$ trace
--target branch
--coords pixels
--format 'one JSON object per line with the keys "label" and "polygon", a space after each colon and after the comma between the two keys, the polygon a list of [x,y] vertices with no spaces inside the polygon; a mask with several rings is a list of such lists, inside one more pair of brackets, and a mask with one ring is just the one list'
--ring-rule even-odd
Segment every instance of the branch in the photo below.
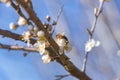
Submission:
{"label": "branch", "polygon": [[30,52],[36,52],[38,51],[34,48],[25,47],[16,45],[11,45],[1,44],[0,42],[0,48],[2,49],[15,50],[20,50]]}
{"label": "branch", "polygon": [[[60,56],[59,53],[59,47],[58,46],[52,37],[47,31],[48,30],[44,29],[42,22],[40,21],[33,10],[29,7],[27,7],[29,6],[25,4],[24,1],[20,0],[16,0],[25,10],[28,14],[30,18],[35,24],[38,28],[39,30],[43,30],[46,34],[45,33],[46,38],[49,42],[51,45],[52,46],[47,49],[51,50],[52,56],[53,57],[55,57],[57,54],[57,57],[59,54],[59,56],[59,58],[56,58],[56,61],[62,65],[71,75],[79,79],[84,80],[90,80],[90,78],[86,75],[88,74],[84,74],[86,73],[80,71],[69,59],[65,54],[61,55]],[[3,32],[1,29],[0,34],[1,34],[7,37],[13,38],[13,39],[17,40],[21,40],[20,37],[22,35],[15,34],[14,36],[14,33],[9,32],[11,31],[4,30]],[[35,43],[36,41],[37,40],[32,40],[32,43]],[[6,32],[8,33],[5,33]]]}
{"label": "branch", "polygon": [[[3,35],[3,37],[8,37],[13,39],[22,41],[24,40],[21,40],[21,36],[23,36],[9,31],[7,30],[0,29],[0,35]],[[37,41],[34,39],[30,39],[32,45],[33,44]]]}
{"label": "branch", "polygon": [[[62,67],[63,65],[65,69],[73,76],[79,79],[84,80],[90,80],[90,79],[85,73],[80,71],[69,59],[65,54],[61,55],[59,53],[59,47],[58,46],[52,37],[47,31],[44,27],[42,23],[38,18],[33,10],[28,7],[22,0],[16,0],[17,2],[18,3],[23,7],[28,14],[30,18],[35,24],[38,28],[39,30],[43,30],[45,33],[46,38],[50,44],[52,46],[50,48],[55,52],[51,54],[53,54],[58,56],[60,57],[55,60],[62,65]],[[53,57],[55,57],[54,55]]]}
{"label": "branch", "polygon": [[[63,55],[60,56],[61,59],[57,58],[59,59],[56,59],[58,63],[62,64],[60,65],[64,65],[63,66],[71,75],[76,77],[82,80],[90,80],[90,78],[83,72],[82,72],[70,61],[69,60],[67,56],[63,54]],[[14,33],[11,32],[7,30],[0,29],[0,35],[3,35],[4,37],[8,37],[13,39],[23,41],[20,39],[21,35]],[[53,57],[56,56],[54,54],[56,53],[51,49],[49,48],[50,53],[51,52]],[[31,43],[34,44],[36,41],[37,40],[31,39]],[[64,62],[63,64],[61,61],[61,60]],[[51,50],[51,51],[50,51],[50,50]]]}
{"label": "branch", "polygon": [[42,22],[39,20],[34,11],[30,9],[27,5],[25,5],[23,1],[17,0],[18,3],[25,9],[28,14],[30,18],[35,24],[38,28],[39,30],[43,30],[46,34],[45,33],[46,38],[51,45],[51,48],[50,46],[51,49],[49,49],[54,51],[51,53],[55,55],[53,57],[57,56],[56,55],[60,57],[56,59],[57,62],[64,66],[64,67],[71,75],[76,77],[82,80],[90,80],[90,79],[86,74],[82,72],[70,61],[69,62],[69,58],[65,55],[64,54],[59,56],[59,48],[55,41],[53,40],[52,36],[48,33],[46,29],[44,29]]}
{"label": "branch", "polygon": [[14,8],[18,15],[24,17],[24,19],[26,19],[28,24],[34,25],[29,21],[30,20],[26,18],[18,4],[15,4],[12,0],[11,2],[11,6]]}
{"label": "branch", "polygon": [[[97,21],[99,16],[102,11],[103,6],[104,2],[104,0],[101,0],[99,6],[99,8],[97,9],[95,14],[93,15],[95,15],[94,20],[92,26],[90,30],[88,28],[87,30],[89,34],[89,40],[92,39],[96,26]],[[86,52],[85,50],[85,56],[83,62],[82,71],[85,72],[86,70],[86,66],[89,52]]]}

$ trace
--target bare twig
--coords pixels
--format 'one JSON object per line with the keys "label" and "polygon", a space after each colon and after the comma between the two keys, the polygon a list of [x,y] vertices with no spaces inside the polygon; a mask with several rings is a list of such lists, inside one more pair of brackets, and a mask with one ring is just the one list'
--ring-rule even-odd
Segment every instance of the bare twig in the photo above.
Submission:
{"label": "bare twig", "polygon": [[[58,22],[60,16],[63,10],[64,5],[62,5],[58,13],[56,21],[55,21],[52,23],[56,25]],[[55,26],[53,26],[53,29],[51,34],[53,35],[53,34],[55,30]]]}
{"label": "bare twig", "polygon": [[20,50],[30,52],[36,52],[38,51],[34,48],[25,47],[16,45],[11,45],[1,44],[0,42],[0,48],[2,49],[15,50]]}
{"label": "bare twig", "polygon": [[87,61],[89,52],[85,52],[85,57],[84,58],[82,67],[82,71],[85,72],[86,68]]}
{"label": "bare twig", "polygon": [[54,77],[58,78],[54,80],[60,80],[66,77],[70,76],[70,74],[65,74],[67,75],[57,75]]}
{"label": "bare twig", "polygon": [[[97,11],[95,14],[94,20],[92,26],[90,30],[88,28],[87,30],[89,34],[89,39],[92,39],[94,31],[95,31],[97,21],[99,16],[102,11],[103,6],[104,2],[104,0],[102,0],[101,2],[100,0],[99,8],[95,11]],[[83,62],[82,71],[85,72],[86,68],[87,61],[89,52],[86,52],[85,50],[85,56]]]}
{"label": "bare twig", "polygon": [[56,22],[58,22],[60,16],[63,10],[64,6],[65,5],[62,5],[58,13],[57,17]]}

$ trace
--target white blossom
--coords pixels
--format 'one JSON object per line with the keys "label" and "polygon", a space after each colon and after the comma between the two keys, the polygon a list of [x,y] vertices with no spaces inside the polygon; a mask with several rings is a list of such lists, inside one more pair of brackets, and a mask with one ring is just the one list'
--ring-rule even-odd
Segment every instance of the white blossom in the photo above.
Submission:
{"label": "white blossom", "polygon": [[95,41],[94,39],[90,39],[85,45],[85,51],[88,52],[92,50],[92,48],[97,47],[101,44],[100,43],[99,41]]}
{"label": "white blossom", "polygon": [[9,28],[12,30],[16,30],[18,26],[19,25],[14,24],[16,23],[11,22],[9,25]]}
{"label": "white blossom", "polygon": [[37,34],[38,37],[44,36],[45,35],[44,31],[38,31]]}
{"label": "white blossom", "polygon": [[27,24],[27,21],[24,17],[20,16],[17,23],[18,23],[19,26],[23,26]]}
{"label": "white blossom", "polygon": [[38,41],[35,45],[35,46],[39,52],[40,55],[43,55],[45,52],[45,41]]}
{"label": "white blossom", "polygon": [[46,54],[42,56],[42,59],[43,63],[47,64],[47,63],[51,62],[51,56],[50,58],[49,54]]}
{"label": "white blossom", "polygon": [[25,31],[27,32],[23,32],[22,37],[23,35],[23,40],[25,41],[29,41],[30,39],[31,34],[30,31]]}

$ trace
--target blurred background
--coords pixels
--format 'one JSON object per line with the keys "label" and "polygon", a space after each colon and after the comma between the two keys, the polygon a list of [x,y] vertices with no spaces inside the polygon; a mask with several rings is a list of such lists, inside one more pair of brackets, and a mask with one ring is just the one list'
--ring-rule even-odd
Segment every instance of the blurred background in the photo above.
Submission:
{"label": "blurred background", "polygon": [[[34,9],[38,17],[39,17],[42,22],[46,22],[46,18],[45,20],[46,15],[50,15],[52,19],[52,20],[56,20],[57,15],[62,5],[64,5],[64,6],[63,10],[56,27],[54,36],[58,33],[64,32],[70,41],[71,44],[73,48],[71,52],[66,54],[75,65],[80,69],[82,68],[82,65],[84,57],[84,48],[85,44],[87,41],[89,36],[86,30],[87,28],[91,28],[92,23],[94,18],[94,7],[98,7],[100,1],[96,0],[32,0]],[[110,2],[106,2],[103,7],[103,11],[98,20],[97,23],[95,31],[94,36],[93,36],[95,40],[99,40],[101,44],[100,45],[99,47],[93,49],[89,54],[86,70],[87,75],[94,80],[120,80],[120,0],[110,0]],[[25,51],[9,51],[4,49],[0,49],[0,80],[50,80],[54,80],[56,79],[55,75],[62,75],[67,74],[67,73],[63,67],[55,61],[48,64],[43,64],[41,57],[39,54],[33,52],[26,57],[22,56]],[[1,29],[10,30],[9,27],[9,23],[12,22],[16,22],[19,17],[19,16],[16,12],[12,7],[6,7],[6,5],[2,3],[0,5],[0,27]],[[4,39],[0,34],[0,43],[9,44],[9,45],[13,45],[17,44],[23,46],[27,46],[25,43],[11,39],[6,37]],[[22,34],[22,32],[27,30],[27,27],[19,27],[16,31],[12,31],[12,32]],[[63,79],[64,80],[79,80],[74,77],[70,76]]]}

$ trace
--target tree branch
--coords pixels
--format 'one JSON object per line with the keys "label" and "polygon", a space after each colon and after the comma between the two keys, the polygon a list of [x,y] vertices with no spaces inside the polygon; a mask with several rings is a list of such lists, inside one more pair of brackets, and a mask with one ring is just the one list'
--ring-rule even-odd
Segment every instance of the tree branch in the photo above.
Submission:
{"label": "tree branch", "polygon": [[[16,0],[17,2],[18,3],[25,9],[28,14],[30,18],[35,24],[38,28],[39,30],[43,30],[45,33],[46,38],[50,44],[51,45],[51,49],[54,51],[54,55],[55,55],[59,56],[60,57],[55,60],[60,63],[62,65],[63,65],[66,70],[73,76],[79,79],[84,80],[90,80],[90,79],[85,73],[80,71],[69,59],[65,54],[61,55],[59,53],[59,47],[58,46],[52,37],[47,31],[44,27],[42,23],[38,18],[33,10],[28,7],[22,0]],[[52,56],[54,57],[56,56]]]}
{"label": "tree branch", "polygon": [[[95,11],[97,11],[94,15],[94,20],[92,26],[90,30],[88,28],[87,30],[89,34],[89,40],[92,39],[96,26],[97,21],[99,16],[102,11],[103,6],[104,2],[104,0],[102,0],[101,2],[100,0],[99,8]],[[83,62],[82,71],[85,72],[86,70],[86,66],[89,52],[86,52],[85,50],[85,56]]]}
{"label": "tree branch", "polygon": [[[60,59],[58,58],[55,60],[62,65],[71,75],[77,77],[78,79],[85,80],[90,80],[90,78],[86,75],[88,74],[84,74],[86,73],[80,71],[70,60],[69,62],[69,58],[65,55],[64,54],[60,56]],[[4,37],[8,37],[13,39],[23,41],[20,39],[21,35],[14,33],[11,32],[7,30],[0,29],[0,35],[3,35]],[[47,49],[53,54],[51,54],[54,58],[55,56],[55,52],[50,48]],[[31,43],[34,44],[36,41],[37,40],[31,39]],[[63,61],[65,63],[62,63]],[[61,61],[62,59],[62,62]]]}
{"label": "tree branch", "polygon": [[50,49],[51,48],[52,51],[53,49],[53,53],[51,53],[55,55],[53,57],[57,56],[56,55],[60,57],[55,60],[62,65],[71,75],[79,79],[84,80],[90,80],[90,78],[84,73],[79,70],[69,59],[65,54],[61,55],[59,55],[59,47],[58,46],[52,37],[47,31],[44,27],[42,23],[38,18],[33,10],[28,7],[22,0],[16,0],[26,11],[28,14],[30,18],[35,24],[38,28],[39,30],[43,30],[46,34],[45,33],[46,38],[50,44],[51,45]]}
{"label": "tree branch", "polygon": [[[59,53],[59,47],[58,46],[52,37],[47,31],[48,30],[44,29],[42,22],[40,21],[33,10],[29,7],[27,7],[29,6],[25,4],[24,1],[20,0],[16,0],[25,10],[28,14],[30,18],[35,24],[38,28],[39,30],[43,30],[45,33],[46,38],[49,42],[51,46],[47,49],[51,50],[52,56],[53,57],[59,56],[60,57],[56,58],[56,61],[62,65],[71,75],[81,80],[90,80],[90,78],[86,75],[88,74],[84,74],[86,73],[80,71],[69,59],[65,54],[61,55]],[[15,34],[14,36],[14,33],[9,32],[11,31],[4,30],[3,32],[1,29],[0,34],[1,34],[7,37],[13,38],[13,39],[17,40],[21,40],[20,37],[22,35]],[[34,43],[37,41],[35,40],[30,41],[33,43]],[[9,33],[4,33],[7,32]]]}
{"label": "tree branch", "polygon": [[30,52],[36,52],[38,51],[34,48],[25,47],[16,45],[11,45],[1,44],[0,42],[0,48],[2,49],[15,50],[20,50]]}
{"label": "tree branch", "polygon": [[[3,35],[3,37],[8,37],[13,39],[22,41],[24,40],[21,40],[21,36],[23,36],[9,31],[7,30],[0,29],[0,35]],[[37,41],[34,39],[30,39],[32,45],[33,44]]]}

